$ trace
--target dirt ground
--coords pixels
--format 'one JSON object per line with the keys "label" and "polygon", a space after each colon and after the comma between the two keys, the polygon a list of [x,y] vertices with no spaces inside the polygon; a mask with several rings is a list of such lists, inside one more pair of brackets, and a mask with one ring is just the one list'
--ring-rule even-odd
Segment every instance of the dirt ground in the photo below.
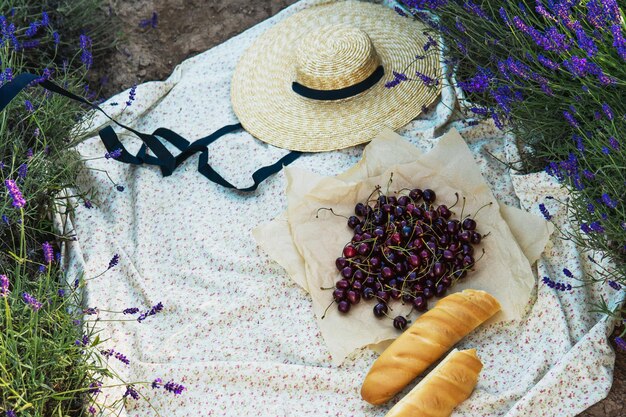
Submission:
{"label": "dirt ground", "polygon": [[[130,87],[135,83],[166,78],[177,64],[189,57],[213,47],[259,22],[277,13],[296,0],[106,0],[110,7],[107,13],[112,13],[123,21],[124,39],[115,52],[104,63],[96,64],[99,77],[107,77],[108,81],[103,87],[103,96],[106,97]],[[618,352],[613,386],[608,397],[580,415],[584,417],[626,417],[626,352]],[[156,21],[151,19],[156,11]]]}

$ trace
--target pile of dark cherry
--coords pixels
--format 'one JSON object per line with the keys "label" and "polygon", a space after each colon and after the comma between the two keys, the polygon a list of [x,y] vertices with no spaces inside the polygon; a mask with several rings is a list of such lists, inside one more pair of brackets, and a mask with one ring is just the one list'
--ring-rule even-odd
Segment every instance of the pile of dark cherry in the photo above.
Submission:
{"label": "pile of dark cherry", "polygon": [[[481,242],[481,234],[476,231],[476,221],[468,216],[462,220],[452,219],[450,209],[445,205],[435,205],[436,193],[429,189],[413,189],[405,196],[381,195],[375,200],[370,200],[367,204],[359,203],[355,206],[355,215],[348,218],[348,226],[355,231],[352,240],[344,247],[342,256],[335,261],[342,278],[336,282],[333,297],[340,312],[345,313],[362,300],[376,300],[373,312],[376,317],[388,316],[389,304],[392,300],[400,300],[404,303],[411,303],[414,310],[423,311],[428,308],[428,300],[434,296],[443,297],[454,282],[466,276],[475,263],[474,245]],[[406,317],[400,315],[393,318],[393,325],[398,329],[404,329],[408,322]]]}

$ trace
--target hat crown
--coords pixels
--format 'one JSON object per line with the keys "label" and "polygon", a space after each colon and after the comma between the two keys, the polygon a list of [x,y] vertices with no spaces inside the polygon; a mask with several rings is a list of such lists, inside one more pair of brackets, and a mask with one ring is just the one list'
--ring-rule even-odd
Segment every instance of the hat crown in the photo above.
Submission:
{"label": "hat crown", "polygon": [[333,90],[345,88],[356,84],[368,78],[380,64],[380,60],[372,42],[367,33],[355,27],[341,24],[322,27],[303,36],[296,47],[296,81],[300,84],[309,88],[319,90]]}

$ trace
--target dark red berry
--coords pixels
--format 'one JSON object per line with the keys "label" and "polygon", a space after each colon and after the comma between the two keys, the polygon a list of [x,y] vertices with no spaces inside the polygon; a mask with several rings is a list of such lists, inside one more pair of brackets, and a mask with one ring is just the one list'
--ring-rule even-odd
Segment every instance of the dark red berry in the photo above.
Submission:
{"label": "dark red berry", "polygon": [[357,252],[361,255],[367,255],[371,249],[369,244],[365,243],[360,243],[356,248]]}
{"label": "dark red berry", "polygon": [[333,296],[334,300],[338,302],[344,299],[346,293],[344,289],[335,289],[333,292]]}
{"label": "dark red berry", "polygon": [[368,300],[370,300],[374,298],[375,294],[374,290],[370,287],[366,287],[363,291],[363,299]]}
{"label": "dark red berry", "polygon": [[351,291],[353,290],[349,291],[348,291],[346,295],[347,300],[353,305],[357,304],[360,302],[361,298],[360,294],[356,291]]}
{"label": "dark red berry", "polygon": [[452,213],[446,205],[441,205],[439,206],[438,206],[437,210],[440,216],[445,219],[449,219],[450,218]]}
{"label": "dark red berry", "polygon": [[357,252],[355,248],[353,246],[349,245],[343,249],[343,255],[347,258],[351,258],[355,256],[356,256]]}
{"label": "dark red berry", "polygon": [[417,203],[422,197],[423,193],[421,189],[417,188],[412,190],[411,190],[409,194],[409,198],[415,203]]}
{"label": "dark red berry", "polygon": [[387,304],[383,303],[379,303],[374,306],[373,311],[374,315],[379,318],[381,318],[385,316],[388,310]]}
{"label": "dark red berry", "polygon": [[472,231],[476,229],[476,221],[470,218],[466,218],[463,222],[462,225],[464,230]]}
{"label": "dark red berry", "polygon": [[407,324],[408,323],[406,318],[403,316],[396,316],[393,321],[393,325],[396,329],[400,330],[404,330],[406,328]]}
{"label": "dark red berry", "polygon": [[425,311],[427,308],[427,302],[425,297],[419,295],[415,297],[413,301],[413,305],[417,311]]}
{"label": "dark red berry", "polygon": [[366,208],[364,204],[362,203],[357,203],[355,207],[355,214],[362,217],[366,215]]}
{"label": "dark red berry", "polygon": [[344,257],[340,257],[336,259],[336,265],[337,269],[341,271],[342,269],[348,265],[348,261]]}
{"label": "dark red berry", "polygon": [[345,280],[346,279],[342,279],[336,282],[336,288],[341,289],[345,289],[349,288],[350,284],[349,281]]}
{"label": "dark red berry", "polygon": [[338,304],[338,310],[343,313],[348,313],[350,309],[350,303],[346,301],[339,301]]}
{"label": "dark red berry", "polygon": [[426,203],[430,204],[434,202],[436,199],[436,194],[433,190],[429,189],[425,189],[424,191],[423,189],[422,197]]}

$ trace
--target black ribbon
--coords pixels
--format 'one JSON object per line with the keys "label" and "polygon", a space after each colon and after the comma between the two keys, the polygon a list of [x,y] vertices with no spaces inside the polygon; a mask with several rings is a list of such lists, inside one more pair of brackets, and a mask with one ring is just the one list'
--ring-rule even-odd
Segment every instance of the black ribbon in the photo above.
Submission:
{"label": "black ribbon", "polygon": [[376,70],[366,79],[356,84],[341,89],[331,90],[319,90],[310,88],[296,82],[292,83],[292,90],[301,96],[315,100],[328,100],[326,101],[345,99],[359,94],[367,90],[376,84],[384,76],[384,70],[383,66],[378,66]]}
{"label": "black ribbon", "polygon": [[[257,189],[260,183],[300,157],[302,152],[292,151],[271,165],[260,168],[252,174],[253,185],[243,188],[239,188],[230,183],[210,166],[208,146],[216,140],[226,134],[242,128],[240,123],[225,126],[209,135],[191,143],[180,135],[166,128],[158,128],[151,134],[143,133],[118,122],[112,118],[100,107],[72,93],[48,80],[42,80],[38,75],[23,73],[18,75],[11,81],[0,87],[0,113],[23,90],[32,85],[38,85],[50,91],[84,104],[103,113],[107,118],[120,127],[133,133],[142,140],[142,144],[136,155],[130,154],[120,141],[117,135],[111,126],[101,129],[98,133],[108,152],[112,152],[118,149],[122,150],[120,157],[115,159],[121,162],[138,165],[144,164],[159,166],[163,176],[170,176],[177,167],[196,152],[200,152],[198,171],[211,181],[224,187],[241,191],[253,191]],[[180,153],[174,156],[159,139],[160,138],[168,142],[178,149]],[[148,148],[155,156],[145,154]]]}

